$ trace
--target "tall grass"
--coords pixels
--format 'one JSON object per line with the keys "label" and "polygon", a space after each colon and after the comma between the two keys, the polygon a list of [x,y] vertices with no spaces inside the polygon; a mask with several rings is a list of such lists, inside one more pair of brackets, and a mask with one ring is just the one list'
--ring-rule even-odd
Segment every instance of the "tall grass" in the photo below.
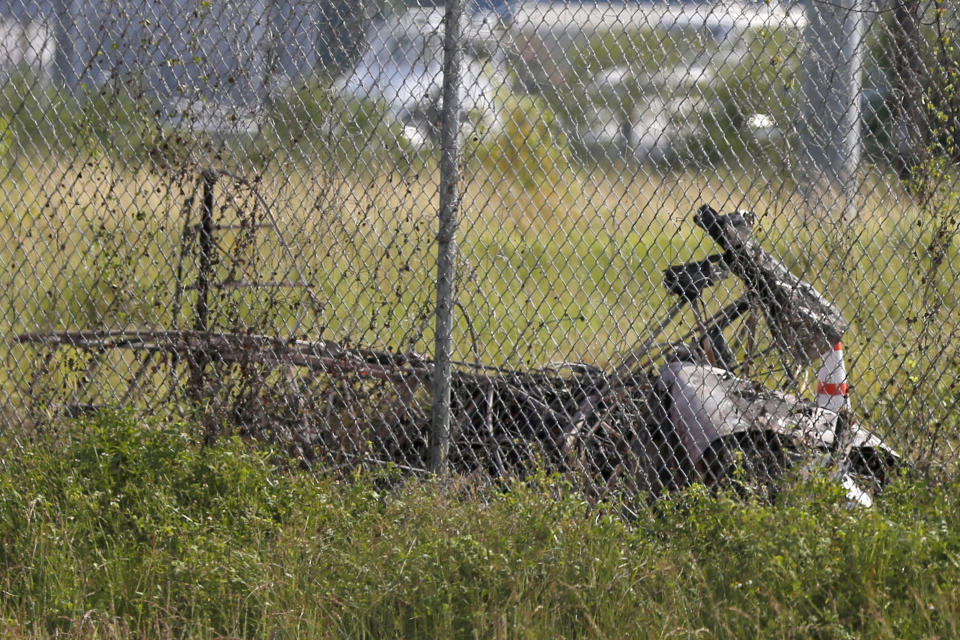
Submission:
{"label": "tall grass", "polygon": [[[465,164],[464,195],[459,233],[458,302],[454,341],[456,359],[527,368],[559,361],[581,361],[605,366],[645,336],[648,325],[668,304],[659,279],[663,267],[716,251],[688,218],[703,201],[725,210],[746,205],[759,213],[762,242],[837,303],[853,325],[845,338],[855,402],[885,434],[896,433],[896,444],[911,445],[918,422],[943,424],[940,433],[956,432],[955,391],[950,389],[957,330],[942,313],[932,330],[942,333],[939,368],[918,386],[920,361],[910,355],[924,327],[914,309],[924,290],[923,255],[931,232],[922,211],[881,175],[865,180],[860,219],[814,218],[799,189],[771,172],[687,171],[660,173],[630,165],[567,169],[563,182],[577,187],[544,195],[496,178],[482,161]],[[278,161],[258,176],[254,192],[223,176],[216,189],[216,222],[226,224],[255,220],[263,225],[252,244],[239,243],[240,230],[218,231],[227,252],[241,245],[244,270],[236,279],[310,282],[321,308],[311,304],[302,289],[228,291],[216,299],[215,328],[330,339],[404,351],[431,353],[435,216],[438,176],[429,163],[401,170],[384,161],[356,169]],[[23,420],[25,389],[42,356],[10,342],[11,335],[30,330],[192,327],[193,290],[187,289],[178,308],[173,303],[179,267],[184,287],[197,279],[196,241],[181,260],[183,226],[199,218],[198,176],[149,163],[132,172],[123,161],[105,155],[86,162],[43,159],[6,175],[2,188],[9,195],[0,215],[0,257],[8,267],[0,276],[0,330],[7,339],[3,348],[12,364],[2,374],[8,420]],[[102,369],[97,402],[114,405],[133,364],[121,357]],[[945,310],[957,306],[956,246],[949,246],[937,289]],[[932,414],[907,399],[931,396]],[[228,260],[221,260],[215,278],[228,277]]]}
{"label": "tall grass", "polygon": [[615,503],[590,506],[558,478],[544,476],[495,488],[466,481],[401,480],[389,471],[344,482],[300,472],[281,456],[234,439],[205,447],[192,439],[190,425],[145,423],[120,415],[104,415],[29,442],[6,437],[0,476],[0,629],[6,637],[139,638],[530,637],[693,637],[846,638],[955,637],[960,625],[960,533],[955,516],[960,486],[936,491],[920,480],[897,479],[873,510],[853,509],[830,483],[798,484],[779,494],[777,504],[742,502],[696,488],[648,506],[631,505],[637,516],[626,520]]}
{"label": "tall grass", "polygon": [[[719,207],[750,206],[760,213],[761,235],[793,268],[839,302],[854,326],[846,339],[856,393],[886,434],[898,427],[909,437],[910,423],[893,391],[911,386],[910,342],[917,329],[911,304],[920,294],[922,272],[913,256],[923,245],[922,213],[909,204],[892,211],[889,202],[910,202],[880,178],[868,183],[861,219],[850,225],[810,220],[796,189],[768,175],[686,172],[654,175],[624,166],[571,171],[567,179],[579,188],[545,198],[493,180],[480,163],[467,173],[460,231],[459,300],[455,358],[515,366],[539,366],[550,362],[575,360],[605,365],[644,335],[646,326],[666,305],[658,274],[664,267],[714,250],[688,221],[689,213],[704,200]],[[261,230],[247,264],[265,280],[310,280],[324,305],[321,313],[306,303],[302,290],[269,295],[260,290],[232,293],[220,300],[219,328],[320,337],[428,353],[432,347],[433,210],[438,176],[429,166],[405,172],[381,172],[366,166],[367,177],[324,166],[317,175],[306,164],[280,165],[262,175],[256,185],[279,228]],[[96,163],[44,162],[7,175],[4,191],[22,196],[6,205],[0,232],[4,261],[9,265],[3,277],[3,334],[46,329],[191,327],[189,290],[176,318],[171,304],[179,264],[186,286],[196,281],[196,254],[179,260],[185,215],[198,216],[195,177],[149,168],[134,174],[106,156]],[[218,222],[231,223],[254,215],[267,222],[262,204],[224,177],[216,192]],[[33,353],[7,344],[6,349],[16,363],[6,381],[11,412],[19,414],[24,381],[38,365]],[[100,389],[121,388],[126,366],[122,360],[109,367]],[[935,380],[943,420],[950,421],[948,380]],[[237,231],[222,231],[223,245],[236,245]],[[941,286],[948,307],[955,302],[955,289]]]}

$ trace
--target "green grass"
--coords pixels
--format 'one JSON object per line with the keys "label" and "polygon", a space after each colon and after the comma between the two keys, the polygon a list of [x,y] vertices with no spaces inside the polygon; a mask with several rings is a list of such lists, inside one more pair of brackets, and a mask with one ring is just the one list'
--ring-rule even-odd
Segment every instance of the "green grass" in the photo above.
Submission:
{"label": "green grass", "polygon": [[960,629],[960,530],[956,517],[960,485],[934,488],[918,480],[897,479],[872,510],[852,509],[829,483],[799,484],[781,493],[775,505],[736,501],[695,487],[649,507],[633,505],[638,517],[625,521],[615,503],[589,506],[559,478],[542,476],[496,489],[463,481],[402,480],[390,471],[340,481],[299,471],[278,455],[235,439],[204,447],[193,440],[191,425],[141,422],[121,415],[105,415],[27,440],[5,437],[0,476],[0,633],[10,638],[220,638],[231,637],[314,638],[510,638],[639,637],[890,638],[955,637]]}

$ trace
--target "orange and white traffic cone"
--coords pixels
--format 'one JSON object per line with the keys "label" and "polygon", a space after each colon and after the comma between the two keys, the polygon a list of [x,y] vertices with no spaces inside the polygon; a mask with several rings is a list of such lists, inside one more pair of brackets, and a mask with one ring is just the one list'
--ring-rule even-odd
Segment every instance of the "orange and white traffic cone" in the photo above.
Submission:
{"label": "orange and white traffic cone", "polygon": [[823,362],[817,373],[818,387],[817,386],[816,405],[835,412],[850,408],[849,400],[847,378],[844,362],[842,343],[837,343],[832,350],[822,355]]}

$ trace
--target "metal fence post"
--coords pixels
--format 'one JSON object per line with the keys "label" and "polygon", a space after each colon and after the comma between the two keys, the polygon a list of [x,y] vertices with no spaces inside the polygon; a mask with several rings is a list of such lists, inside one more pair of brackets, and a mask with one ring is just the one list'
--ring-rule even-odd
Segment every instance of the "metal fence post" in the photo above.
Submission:
{"label": "metal fence post", "polygon": [[[216,171],[208,170],[202,174],[203,186],[203,194],[200,223],[197,227],[199,255],[198,276],[196,285],[197,293],[197,300],[195,309],[194,330],[205,334],[209,329],[209,299],[215,258],[214,229],[214,190],[217,179]],[[208,363],[208,356],[201,352],[190,364],[190,394],[194,401],[199,401],[203,393],[205,369]]]}
{"label": "metal fence post", "polygon": [[808,191],[812,186],[817,207],[822,206],[826,188],[832,185],[838,186],[843,199],[843,216],[848,219],[856,216],[857,174],[862,155],[861,110],[864,38],[867,29],[863,0],[843,0],[838,3],[810,3],[807,10],[806,51],[803,65],[804,79],[803,160],[809,166],[806,177]]}
{"label": "metal fence post", "polygon": [[430,463],[432,472],[441,474],[446,472],[449,445],[452,333],[454,298],[454,266],[456,251],[455,235],[457,224],[460,142],[459,138],[460,24],[463,0],[447,0],[444,19],[445,29],[444,36],[439,207],[436,324],[433,387],[432,419],[430,441]]}

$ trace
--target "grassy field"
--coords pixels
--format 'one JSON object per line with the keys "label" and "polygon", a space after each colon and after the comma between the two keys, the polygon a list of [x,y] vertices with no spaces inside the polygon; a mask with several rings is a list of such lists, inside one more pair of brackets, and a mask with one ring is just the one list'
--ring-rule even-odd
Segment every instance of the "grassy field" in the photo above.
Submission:
{"label": "grassy field", "polygon": [[[656,501],[634,495],[587,500],[574,479],[532,472],[522,482],[463,476],[441,480],[365,459],[381,398],[352,396],[356,388],[291,368],[265,375],[282,402],[323,387],[306,427],[351,442],[335,473],[250,437],[203,438],[240,411],[236,368],[210,366],[207,377],[226,390],[204,409],[186,396],[165,359],[136,380],[137,393],[122,397],[140,362],[125,352],[109,352],[93,374],[86,354],[61,349],[55,357],[14,340],[22,332],[94,329],[190,329],[197,323],[199,220],[205,170],[227,168],[213,190],[218,257],[211,270],[214,282],[292,285],[215,289],[209,323],[214,330],[336,341],[404,352],[432,353],[438,189],[435,149],[405,147],[381,105],[338,99],[320,77],[278,102],[258,136],[220,138],[171,130],[148,98],[119,81],[78,99],[16,75],[0,91],[0,427],[0,637],[16,639],[243,638],[960,638],[960,484],[956,460],[960,437],[960,339],[957,181],[951,164],[938,168],[943,184],[908,185],[865,161],[851,218],[836,191],[811,192],[795,182],[786,140],[748,142],[735,122],[757,112],[791,123],[791,64],[780,57],[782,35],[766,34],[754,43],[753,63],[707,102],[726,103],[722,118],[707,114],[709,134],[671,165],[584,161],[558,124],[572,97],[512,96],[500,137],[468,136],[463,156],[454,359],[528,369],[566,361],[608,366],[646,335],[649,325],[669,304],[660,279],[664,268],[717,250],[689,220],[699,204],[755,210],[762,243],[839,305],[852,327],[844,338],[854,409],[914,466],[889,485],[870,510],[852,508],[834,482],[787,478],[771,503],[692,487]],[[584,74],[623,63],[606,42],[568,52]],[[125,407],[79,420],[64,418],[63,404],[75,401]],[[760,367],[753,375],[763,384],[785,386],[782,372]],[[273,435],[276,414],[245,434]],[[713,309],[739,293],[719,286]],[[687,312],[671,338],[695,325]],[[704,42],[686,47],[701,57]]]}
{"label": "grassy field", "polygon": [[[763,243],[835,301],[852,324],[845,341],[856,405],[900,447],[932,456],[934,440],[956,432],[957,306],[957,246],[948,241],[937,270],[930,272],[932,239],[940,221],[887,177],[875,174],[863,180],[858,219],[844,221],[829,193],[818,207],[805,204],[800,187],[777,177],[777,171],[692,170],[659,172],[631,165],[576,169],[546,176],[548,189],[525,190],[503,173],[504,168],[476,156],[466,161],[459,240],[457,320],[454,337],[455,359],[527,368],[574,360],[606,366],[645,335],[648,324],[669,304],[659,278],[663,268],[716,250],[689,218],[704,201],[724,210],[748,206],[757,212]],[[329,339],[426,354],[433,350],[434,243],[438,174],[428,166],[308,164],[292,161],[272,163],[249,188],[222,176],[215,191],[216,223],[267,225],[252,235],[234,228],[217,231],[225,253],[215,270],[216,279],[310,282],[318,306],[300,288],[228,290],[214,299],[212,326],[227,330]],[[42,356],[12,343],[11,335],[30,330],[192,327],[197,267],[195,233],[183,235],[186,223],[197,224],[202,193],[196,173],[172,171],[149,161],[136,173],[121,159],[102,154],[84,163],[21,157],[2,185],[9,196],[0,217],[0,258],[3,262],[0,326],[9,367],[1,375],[8,421],[19,422],[25,409],[24,389]],[[120,356],[102,369],[97,402],[113,404],[133,364]],[[69,381],[57,381],[47,398],[70,393]],[[176,304],[178,282],[187,287]],[[74,378],[84,364],[72,362]],[[693,325],[688,313],[680,325]]]}
{"label": "grassy field", "polygon": [[830,484],[797,484],[780,493],[774,505],[713,495],[698,487],[650,506],[631,504],[635,518],[623,519],[616,501],[591,507],[560,479],[544,476],[495,488],[464,481],[403,480],[391,471],[339,481],[305,473],[270,451],[233,439],[206,448],[193,439],[191,424],[144,422],[118,415],[106,415],[28,440],[4,435],[0,472],[0,634],[7,638],[610,638],[949,638],[960,632],[960,528],[956,517],[960,492],[955,484],[934,488],[919,480],[898,479],[872,510],[852,509]]}
{"label": "grassy field", "polygon": [[[6,176],[1,240],[4,427],[0,439],[0,636],[15,638],[210,638],[663,637],[878,638],[955,637],[960,626],[960,535],[956,483],[898,478],[870,511],[851,509],[831,484],[789,484],[773,505],[711,494],[698,486],[653,504],[587,503],[563,479],[542,475],[500,487],[462,477],[444,484],[385,469],[348,478],[308,474],[277,452],[238,438],[203,446],[196,423],[111,413],[77,423],[42,412],[69,395],[85,364],[65,353],[54,364],[38,421],[24,397],[42,356],[13,342],[11,335],[28,330],[191,327],[194,292],[188,288],[174,305],[178,268],[184,285],[196,282],[196,253],[178,258],[186,222],[195,223],[199,205],[196,175],[120,169],[107,158],[91,165],[34,163]],[[478,164],[469,164],[459,237],[457,358],[525,367],[570,360],[606,364],[644,335],[647,322],[664,308],[661,269],[714,251],[688,218],[699,203],[756,209],[765,244],[837,302],[853,325],[845,340],[856,408],[912,461],[950,470],[957,431],[957,248],[949,242],[935,265],[938,217],[878,176],[864,183],[862,217],[851,222],[818,219],[792,185],[742,172],[635,174],[628,166],[568,174],[564,187],[545,196],[496,181]],[[253,243],[241,228],[218,232],[239,270],[221,260],[216,277],[308,280],[323,304],[312,307],[302,289],[233,292],[215,300],[214,327],[328,338],[396,349],[432,350],[432,290],[437,176],[431,171],[345,173],[295,164],[264,173],[253,189],[223,178],[216,189],[218,224],[265,223]],[[134,363],[116,355],[93,383],[100,402],[114,403]],[[162,371],[142,383],[166,384]]]}

